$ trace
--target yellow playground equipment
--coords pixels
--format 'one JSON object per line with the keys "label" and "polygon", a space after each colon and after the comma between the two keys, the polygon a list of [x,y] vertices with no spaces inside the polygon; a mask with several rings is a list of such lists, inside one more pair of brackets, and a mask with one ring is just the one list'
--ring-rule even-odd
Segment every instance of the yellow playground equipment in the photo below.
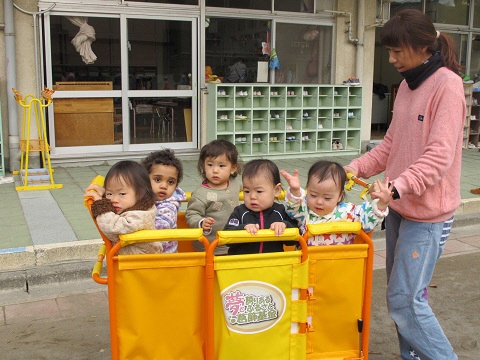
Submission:
{"label": "yellow playground equipment", "polygon": [[[16,187],[16,191],[33,190],[40,190],[62,188],[63,184],[55,184],[53,177],[53,170],[51,166],[50,155],[50,147],[47,140],[47,135],[44,114],[44,109],[50,105],[52,101],[53,90],[46,88],[41,92],[41,98],[37,98],[30,94],[24,98],[16,89],[12,89],[15,95],[16,101],[23,109],[22,127],[20,145],[21,153],[20,170],[11,172],[14,174],[20,174],[21,186]],[[40,152],[41,158],[42,168],[32,169],[29,168],[29,158],[30,152]],[[38,136],[35,138],[31,138],[32,112],[34,112]]]}
{"label": "yellow playground equipment", "polygon": [[[114,245],[100,232],[105,243],[101,248],[91,276],[96,282],[108,286],[108,294],[112,359],[137,359],[254,360],[258,359],[277,360],[368,360],[373,260],[373,244],[369,236],[362,231],[360,223],[343,222],[309,225],[306,235],[300,236],[297,229],[286,229],[282,237],[276,237],[272,230],[261,230],[254,237],[245,231],[218,231],[216,239],[210,245],[200,229],[187,229],[184,220],[184,213],[179,213],[178,229],[162,230],[148,230],[120,236],[120,241]],[[228,256],[214,256],[215,247],[224,243],[298,240],[298,249],[285,248],[285,252]],[[179,240],[179,252],[173,254],[117,255],[119,249],[134,242],[157,241]],[[351,233],[357,235],[353,245],[307,247],[306,240],[313,235]],[[194,241],[203,241],[206,252],[195,252],[190,243]],[[106,258],[106,277],[102,277],[103,259]],[[102,186],[103,177],[97,177],[93,182]],[[92,201],[88,196],[84,203],[89,209]]]}

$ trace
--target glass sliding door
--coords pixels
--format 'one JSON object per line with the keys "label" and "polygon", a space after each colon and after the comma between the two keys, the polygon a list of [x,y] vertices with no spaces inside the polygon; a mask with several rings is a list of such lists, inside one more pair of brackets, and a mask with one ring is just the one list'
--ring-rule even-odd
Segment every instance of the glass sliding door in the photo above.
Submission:
{"label": "glass sliding door", "polygon": [[50,26],[46,35],[50,40],[46,42],[50,47],[50,57],[47,57],[47,68],[51,69],[50,73],[51,81],[47,81],[49,86],[55,90],[53,106],[49,107],[49,135],[51,145],[57,148],[90,147],[95,146],[108,147],[122,142],[117,138],[122,132],[121,122],[115,121],[116,104],[121,103],[119,84],[121,83],[120,45],[121,41],[120,28],[120,19],[116,17],[93,17],[52,15],[48,18]]}
{"label": "glass sliding door", "polygon": [[281,23],[277,23],[276,28],[277,35],[276,46],[277,55],[281,58],[281,68],[275,70],[275,83],[290,83],[327,84],[331,83],[332,73],[332,60],[333,42],[332,27],[327,26],[303,24]]}
{"label": "glass sliding door", "polygon": [[[158,149],[158,144],[175,149],[195,149],[197,140],[197,18],[176,18],[172,16],[167,19],[137,15],[103,16],[98,14],[87,17],[59,14],[47,16],[45,21],[47,86],[54,88],[54,106],[48,109],[50,143],[54,154],[62,154],[141,151]],[[80,46],[75,46],[75,39],[85,39],[85,30],[91,39]]]}
{"label": "glass sliding door", "polygon": [[145,19],[128,18],[127,23],[128,77],[128,104],[130,116],[130,144],[167,143],[174,143],[192,141],[192,102],[193,98],[192,79],[197,70],[193,66],[192,30],[193,26],[192,21]]}
{"label": "glass sliding door", "polygon": [[258,74],[258,62],[268,62],[269,58],[269,54],[263,54],[262,45],[270,41],[269,20],[218,18],[211,17],[209,25],[205,32],[205,64],[212,69],[213,74],[217,75],[222,82],[234,82],[253,83],[257,82]]}

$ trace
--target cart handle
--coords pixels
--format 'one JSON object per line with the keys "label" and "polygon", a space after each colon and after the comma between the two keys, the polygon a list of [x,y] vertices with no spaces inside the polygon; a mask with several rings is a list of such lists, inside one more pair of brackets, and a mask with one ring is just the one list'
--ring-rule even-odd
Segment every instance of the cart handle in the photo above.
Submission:
{"label": "cart handle", "polygon": [[157,241],[192,241],[196,240],[202,242],[207,249],[209,245],[208,240],[203,235],[203,228],[189,228],[185,229],[171,229],[149,230],[142,230],[127,234],[122,234],[118,236],[123,247],[135,243]]}
{"label": "cart handle", "polygon": [[299,228],[286,228],[283,234],[279,236],[276,236],[273,230],[267,229],[260,229],[254,236],[245,230],[227,230],[217,231],[216,239],[211,243],[208,249],[207,260],[208,262],[208,256],[212,254],[215,247],[226,244],[247,243],[258,242],[281,241],[298,241],[302,252],[302,257],[301,261],[303,262],[307,260],[308,256],[306,241],[299,233]]}
{"label": "cart handle", "polygon": [[236,243],[248,243],[252,242],[273,241],[285,241],[287,240],[298,241],[299,235],[298,228],[286,228],[283,234],[279,236],[275,236],[274,230],[266,229],[258,230],[257,235],[251,235],[248,231],[244,230],[222,230],[217,232],[218,245],[222,245]]}
{"label": "cart handle", "polygon": [[364,189],[360,192],[359,197],[365,200],[366,195],[369,191],[371,186],[371,184],[366,182],[362,180],[356,176],[350,173],[347,173],[346,176],[348,180],[346,184],[345,185],[345,190],[349,191],[353,189],[354,185],[357,184],[363,187]]}
{"label": "cart handle", "polygon": [[[275,197],[275,200],[284,200],[286,197],[286,190],[282,189],[279,194],[279,195]],[[244,192],[242,191],[240,191],[239,196],[239,201],[244,201]]]}
{"label": "cart handle", "polygon": [[102,278],[100,274],[103,268],[103,261],[105,257],[106,251],[106,247],[105,245],[101,245],[98,252],[97,256],[97,260],[94,265],[92,272],[92,277],[94,281],[98,283],[103,285],[107,285],[107,278]]}
{"label": "cart handle", "polygon": [[328,223],[315,224],[311,224],[307,225],[307,230],[305,234],[304,233],[304,238],[307,239],[311,237],[316,235],[329,234],[343,233],[354,234],[359,234],[362,230],[362,224],[359,222],[353,222],[342,221],[338,222]]}

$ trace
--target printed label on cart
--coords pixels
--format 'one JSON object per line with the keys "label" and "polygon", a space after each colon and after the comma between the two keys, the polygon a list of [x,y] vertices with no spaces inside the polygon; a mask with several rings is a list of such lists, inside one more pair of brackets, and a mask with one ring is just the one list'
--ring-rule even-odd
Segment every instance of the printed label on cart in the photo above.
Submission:
{"label": "printed label on cart", "polygon": [[286,299],[282,291],[278,288],[268,283],[256,281],[244,281],[233,284],[221,292],[223,306],[227,327],[232,331],[245,334],[252,334],[262,332],[267,330],[274,326],[282,317],[285,312],[286,306]]}

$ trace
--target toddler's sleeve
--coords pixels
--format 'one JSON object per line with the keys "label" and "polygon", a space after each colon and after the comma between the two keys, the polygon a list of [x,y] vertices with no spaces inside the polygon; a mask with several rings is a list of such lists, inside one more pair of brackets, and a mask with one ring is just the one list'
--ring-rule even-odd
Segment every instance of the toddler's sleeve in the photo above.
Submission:
{"label": "toddler's sleeve", "polygon": [[306,204],[305,197],[306,199],[306,193],[304,189],[300,187],[301,195],[298,197],[291,193],[290,188],[288,188],[286,194],[285,208],[287,213],[289,217],[296,220],[295,224],[303,224],[308,214],[308,210]]}
{"label": "toddler's sleeve", "polygon": [[186,219],[187,223],[190,228],[196,228],[200,227],[200,222],[205,218],[206,210],[206,204],[198,198],[196,192],[193,192],[188,204],[186,211]]}
{"label": "toddler's sleeve", "polygon": [[376,199],[372,201],[366,201],[359,205],[352,205],[352,214],[354,218],[354,221],[358,221],[362,223],[362,229],[366,232],[373,230],[377,225],[380,222],[388,215],[388,208],[383,211],[379,210],[377,204],[379,200]]}
{"label": "toddler's sleeve", "polygon": [[151,211],[133,210],[120,214],[116,214],[113,212],[107,212],[97,217],[97,223],[101,231],[105,233],[108,236],[112,234],[117,234],[115,235],[131,233],[136,231],[154,228],[154,219],[155,213],[153,209]]}
{"label": "toddler's sleeve", "polygon": [[96,218],[100,215],[110,212],[114,212],[114,208],[113,205],[109,199],[103,198],[94,202],[93,203],[91,207],[93,217]]}

